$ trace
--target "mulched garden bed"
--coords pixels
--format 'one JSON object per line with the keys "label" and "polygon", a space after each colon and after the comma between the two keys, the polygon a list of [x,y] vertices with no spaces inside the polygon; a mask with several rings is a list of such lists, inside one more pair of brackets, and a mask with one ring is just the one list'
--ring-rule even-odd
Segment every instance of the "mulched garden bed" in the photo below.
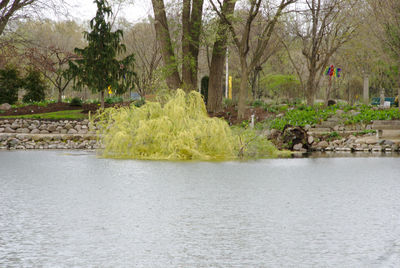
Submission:
{"label": "mulched garden bed", "polygon": [[[101,105],[95,104],[84,104],[81,106],[72,106],[68,103],[52,103],[44,107],[34,105],[30,105],[23,107],[8,110],[0,114],[2,116],[23,115],[30,114],[34,114],[54,112],[66,110],[83,110],[82,114],[83,113],[93,113],[99,109]],[[210,113],[208,115],[223,118],[228,121],[230,125],[240,124],[243,120],[238,120],[237,115],[238,115],[237,108],[232,106],[226,108],[222,111],[216,114]],[[245,115],[245,120],[250,120],[251,115],[254,114],[255,116],[255,121],[258,122],[262,121],[274,115],[274,114],[266,111],[262,108],[255,108],[251,107],[246,110]],[[129,106],[131,102],[125,102],[121,103],[109,104],[105,103],[106,108],[110,107],[114,107]]]}
{"label": "mulched garden bed", "polygon": [[70,104],[66,103],[50,103],[45,107],[34,105],[30,105],[23,107],[17,108],[13,108],[0,114],[2,116],[22,115],[31,114],[36,114],[54,112],[68,110],[77,110],[82,109],[81,107],[77,106],[71,106]]}
{"label": "mulched garden bed", "polygon": [[264,110],[263,108],[259,107],[256,108],[252,107],[248,108],[245,112],[244,120],[240,120],[238,119],[238,115],[237,108],[233,106],[230,106],[215,114],[213,113],[209,113],[210,116],[213,116],[223,118],[231,125],[235,125],[240,123],[245,120],[250,120],[252,114],[256,115],[255,116],[255,122],[259,122],[267,119],[275,115],[275,114]]}

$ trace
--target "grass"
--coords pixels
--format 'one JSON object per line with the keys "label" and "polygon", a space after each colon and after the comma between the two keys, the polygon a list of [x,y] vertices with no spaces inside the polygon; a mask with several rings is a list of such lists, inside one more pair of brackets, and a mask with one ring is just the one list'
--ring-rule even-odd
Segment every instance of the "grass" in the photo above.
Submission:
{"label": "grass", "polygon": [[52,119],[56,120],[61,119],[74,119],[72,120],[79,119],[85,119],[89,117],[87,115],[82,113],[82,110],[65,110],[63,111],[53,112],[49,113],[35,114],[20,115],[10,116],[2,116],[0,117],[9,118],[18,118],[39,119]]}

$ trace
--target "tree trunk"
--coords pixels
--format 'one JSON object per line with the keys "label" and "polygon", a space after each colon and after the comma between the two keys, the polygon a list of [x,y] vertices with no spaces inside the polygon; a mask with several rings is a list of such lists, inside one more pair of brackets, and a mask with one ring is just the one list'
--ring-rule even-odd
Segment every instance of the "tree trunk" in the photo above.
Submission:
{"label": "tree trunk", "polygon": [[163,0],[152,0],[153,9],[155,18],[154,27],[155,25],[156,37],[159,42],[161,50],[163,61],[168,73],[166,78],[167,84],[170,89],[176,89],[181,86],[181,82],[177,67],[177,64],[171,41],[167,19]]}
{"label": "tree trunk", "polygon": [[241,57],[241,76],[239,93],[238,108],[238,119],[244,119],[245,112],[246,108],[246,104],[248,89],[248,82],[247,84],[249,73],[245,55],[244,57]]}
{"label": "tree trunk", "polygon": [[307,105],[311,106],[314,105],[315,95],[315,79],[316,73],[315,75],[315,70],[310,70],[310,71],[307,83],[307,92],[306,90]]}
{"label": "tree trunk", "polygon": [[104,90],[102,90],[101,93],[101,109],[104,109],[105,108],[104,101]]}
{"label": "tree trunk", "polygon": [[63,92],[61,88],[58,88],[58,103],[61,103],[62,101],[62,94]]}
{"label": "tree trunk", "polygon": [[193,87],[192,80],[192,76],[191,74],[192,70],[191,66],[192,58],[190,52],[190,22],[191,4],[191,0],[183,0],[182,15],[182,72],[182,79],[183,89],[188,92]]}
{"label": "tree trunk", "polygon": [[[222,79],[223,75],[224,63],[226,55],[227,40],[228,32],[228,28],[225,21],[221,18],[219,18],[216,39],[214,43],[210,68],[209,81],[207,107],[208,111],[216,113],[220,111],[222,108],[223,91],[222,90]],[[233,13],[236,1],[225,0],[223,4],[222,11],[223,14],[229,15]]]}
{"label": "tree trunk", "polygon": [[184,91],[197,90],[197,81],[199,46],[200,35],[202,24],[202,20],[203,0],[192,0],[192,4],[190,0],[183,0],[182,19],[182,53],[183,57],[182,66],[182,80]]}

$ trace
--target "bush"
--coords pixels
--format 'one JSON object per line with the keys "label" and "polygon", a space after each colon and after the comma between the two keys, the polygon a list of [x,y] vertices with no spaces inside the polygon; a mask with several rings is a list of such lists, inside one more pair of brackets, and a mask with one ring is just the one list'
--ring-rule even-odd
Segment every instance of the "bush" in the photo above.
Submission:
{"label": "bush", "polygon": [[308,124],[311,125],[315,124],[323,120],[325,120],[336,112],[336,108],[334,106],[326,108],[319,106],[313,107],[302,107],[303,110],[298,109],[288,110],[283,117],[274,119],[271,123],[270,128],[281,130],[285,127],[285,125],[301,126],[303,127]]}
{"label": "bush", "polygon": [[114,96],[116,97],[109,97],[105,99],[105,103],[110,104],[116,103],[120,103],[124,101],[123,100],[122,97],[118,97]]}
{"label": "bush", "polygon": [[137,100],[133,102],[134,106],[139,107],[143,106],[145,103],[146,103],[144,98],[139,99],[141,100]]}
{"label": "bush", "polygon": [[70,102],[70,106],[82,106],[82,100],[78,97],[74,97]]}
{"label": "bush", "polygon": [[18,71],[15,67],[9,66],[4,69],[0,70],[0,104],[5,103],[14,104],[18,99],[18,90],[22,87],[22,83],[23,84]]}
{"label": "bush", "polygon": [[24,95],[23,100],[25,102],[39,102],[44,100],[45,99],[45,95],[46,85],[39,71],[33,69],[29,69],[27,75],[24,79],[24,88],[26,89],[27,93]]}

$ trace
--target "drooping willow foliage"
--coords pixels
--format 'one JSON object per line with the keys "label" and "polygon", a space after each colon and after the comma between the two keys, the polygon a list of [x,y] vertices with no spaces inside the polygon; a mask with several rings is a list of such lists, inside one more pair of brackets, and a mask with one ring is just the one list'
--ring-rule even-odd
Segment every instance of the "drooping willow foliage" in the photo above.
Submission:
{"label": "drooping willow foliage", "polygon": [[[203,99],[199,93],[193,92],[187,94],[178,89],[174,94],[170,95],[159,102],[148,102],[140,107],[108,108],[98,114],[94,118],[99,129],[98,134],[100,141],[104,147],[101,156],[109,158],[144,159],[155,160],[229,160],[238,158],[246,155],[247,141],[256,140],[249,132],[241,137],[234,133],[224,120],[217,118],[210,118],[207,114]],[[266,143],[268,148],[266,152],[270,157],[275,156],[278,151],[265,139],[263,150]]]}

